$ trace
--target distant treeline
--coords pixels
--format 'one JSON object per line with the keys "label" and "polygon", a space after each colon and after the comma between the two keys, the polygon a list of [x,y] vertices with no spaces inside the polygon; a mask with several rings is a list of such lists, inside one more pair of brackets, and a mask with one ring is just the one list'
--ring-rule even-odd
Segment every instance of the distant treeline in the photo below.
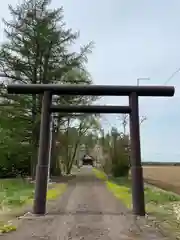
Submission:
{"label": "distant treeline", "polygon": [[142,162],[142,165],[145,166],[180,166],[180,162]]}

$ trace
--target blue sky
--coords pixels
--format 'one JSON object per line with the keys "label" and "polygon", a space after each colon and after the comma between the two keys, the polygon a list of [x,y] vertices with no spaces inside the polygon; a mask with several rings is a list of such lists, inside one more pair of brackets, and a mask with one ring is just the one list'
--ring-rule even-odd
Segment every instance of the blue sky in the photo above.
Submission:
{"label": "blue sky", "polygon": [[[68,27],[70,27],[74,30],[80,30],[81,35],[75,47],[76,49],[92,40],[96,43],[92,54],[89,56],[88,69],[92,75],[95,84],[102,84],[125,85],[136,84],[138,78],[150,77],[150,81],[142,81],[139,83],[145,85],[163,84],[172,73],[180,67],[180,0],[174,0],[114,0],[94,1],[78,0],[74,1],[70,0],[52,0],[52,7],[58,7],[63,6],[65,18]],[[145,115],[148,119],[141,125],[142,161],[180,161],[180,147],[179,143],[180,129],[180,72],[167,84],[176,86],[176,95],[172,98],[140,98],[140,116]],[[107,97],[101,100],[101,104],[118,104],[122,105],[128,103],[127,98]],[[7,4],[14,4],[21,1],[10,0],[1,3],[0,13],[1,17],[9,18]],[[111,124],[118,127],[121,123],[112,115],[110,116],[105,116]],[[1,32],[0,39],[3,40],[3,25],[1,24]],[[104,121],[105,127],[108,128],[108,124]]]}

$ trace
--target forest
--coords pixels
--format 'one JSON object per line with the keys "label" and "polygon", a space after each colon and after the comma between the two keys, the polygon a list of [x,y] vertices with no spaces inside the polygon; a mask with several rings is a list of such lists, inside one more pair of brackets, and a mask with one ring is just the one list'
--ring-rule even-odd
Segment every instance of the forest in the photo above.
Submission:
{"label": "forest", "polygon": [[[1,160],[0,165],[0,178],[24,177],[29,176],[35,180],[35,171],[37,162],[42,95],[19,95],[7,94],[6,85],[11,83],[22,84],[93,84],[93,80],[90,73],[87,69],[88,56],[92,53],[94,46],[94,42],[92,41],[83,46],[80,46],[78,52],[72,51],[73,47],[80,35],[80,33],[67,28],[64,18],[63,7],[56,9],[51,9],[50,4],[51,2],[47,0],[37,0],[39,1],[28,0],[16,6],[9,6],[11,17],[10,21],[3,20],[4,27],[5,41],[1,43],[0,48],[1,104],[0,113],[0,156]],[[50,176],[59,176],[62,174],[70,174],[73,166],[77,164],[81,147],[83,143],[85,153],[93,155],[96,161],[100,163],[105,172],[116,176],[127,175],[129,171],[129,157],[130,153],[129,142],[129,137],[125,130],[128,121],[126,115],[122,116],[122,126],[124,126],[124,133],[113,127],[109,132],[104,131],[102,125],[102,121],[103,116],[95,114],[90,116],[86,114],[62,116],[62,114],[57,114],[52,117],[53,121],[52,128],[52,136]],[[55,96],[52,101],[54,105],[61,104],[88,105],[95,104],[99,98],[92,96]]]}

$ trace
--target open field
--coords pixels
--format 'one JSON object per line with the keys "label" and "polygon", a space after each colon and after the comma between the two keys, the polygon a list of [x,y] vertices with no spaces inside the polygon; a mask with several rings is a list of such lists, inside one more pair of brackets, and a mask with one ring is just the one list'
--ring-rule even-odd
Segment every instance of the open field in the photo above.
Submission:
{"label": "open field", "polygon": [[180,194],[180,166],[174,166],[168,165],[170,166],[160,165],[159,166],[153,165],[155,166],[152,165],[148,166],[143,166],[143,174],[144,178],[148,183],[156,185],[165,190],[173,191],[174,192]]}
{"label": "open field", "polygon": [[[164,236],[170,236],[170,239],[180,239],[180,230],[179,226],[180,222],[180,213],[179,209],[180,203],[180,196],[167,191],[165,191],[160,188],[149,185],[146,184],[144,188],[146,208],[147,215],[145,219],[147,220],[146,223],[148,225],[154,224],[156,226],[160,229]],[[131,188],[132,184],[130,178],[119,178],[107,177],[107,175],[97,169],[94,169],[94,172],[98,178],[102,179],[106,184],[107,188],[123,203],[127,208],[132,209],[132,190]]]}

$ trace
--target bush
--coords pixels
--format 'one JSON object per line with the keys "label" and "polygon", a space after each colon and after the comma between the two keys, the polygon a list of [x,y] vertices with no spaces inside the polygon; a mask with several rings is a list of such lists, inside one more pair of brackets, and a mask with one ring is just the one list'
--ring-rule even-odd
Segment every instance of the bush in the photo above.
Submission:
{"label": "bush", "polygon": [[105,161],[102,167],[103,167],[103,170],[107,175],[112,174],[112,163],[110,159],[109,158],[105,158]]}
{"label": "bush", "polygon": [[117,161],[113,161],[114,164],[112,166],[112,175],[115,177],[123,177],[128,176],[130,167],[129,160],[129,158],[127,154],[121,154],[121,155],[117,157],[119,158],[115,160]]}

